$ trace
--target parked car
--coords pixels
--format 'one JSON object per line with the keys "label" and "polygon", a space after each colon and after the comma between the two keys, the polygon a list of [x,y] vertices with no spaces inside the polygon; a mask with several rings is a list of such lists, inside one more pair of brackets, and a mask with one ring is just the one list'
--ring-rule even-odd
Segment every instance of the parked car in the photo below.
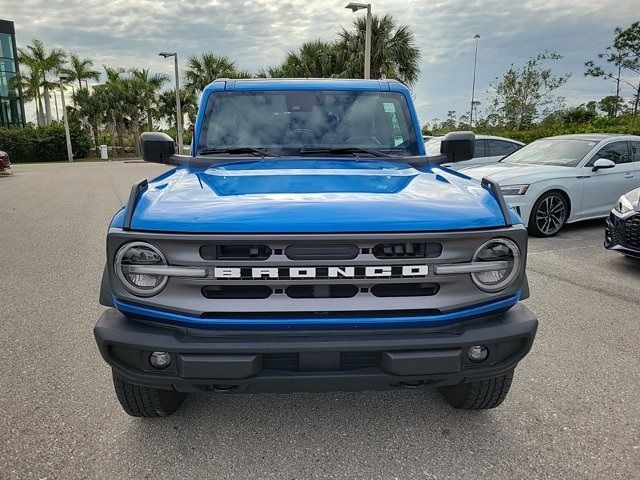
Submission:
{"label": "parked car", "polygon": [[538,140],[511,154],[496,164],[463,169],[463,173],[475,178],[488,177],[498,182],[507,202],[517,211],[531,234],[546,237],[556,235],[565,224],[583,220],[606,217],[620,195],[640,186],[640,136],[600,134],[580,134],[551,137]]}
{"label": "parked car", "polygon": [[[474,166],[496,163],[505,156],[523,147],[525,144],[516,140],[501,137],[485,135],[476,135],[474,155],[472,159],[464,161],[452,163],[445,163],[444,166],[457,170]],[[437,136],[425,141],[425,148],[428,156],[434,156],[441,154],[441,142],[443,137]]]}
{"label": "parked car", "polygon": [[0,150],[0,174],[7,174],[11,173],[11,164],[10,162],[8,153],[4,151]]}
{"label": "parked car", "polygon": [[618,251],[629,256],[640,258],[640,188],[639,188],[621,196],[607,219],[605,229],[605,240],[604,245],[606,249]]}

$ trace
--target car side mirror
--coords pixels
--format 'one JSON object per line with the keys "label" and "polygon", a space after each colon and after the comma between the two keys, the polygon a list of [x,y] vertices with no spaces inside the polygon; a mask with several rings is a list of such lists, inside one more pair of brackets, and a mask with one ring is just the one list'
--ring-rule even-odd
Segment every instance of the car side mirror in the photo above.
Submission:
{"label": "car side mirror", "polygon": [[608,169],[613,168],[617,165],[612,160],[604,158],[600,158],[594,162],[592,169],[593,172],[597,171],[601,169]]}
{"label": "car side mirror", "polygon": [[449,162],[458,162],[472,159],[474,155],[475,145],[475,136],[473,132],[469,131],[460,131],[456,132],[450,132],[443,137],[440,150],[442,155],[446,155]]}
{"label": "car side mirror", "polygon": [[160,132],[143,132],[140,137],[140,149],[143,160],[155,163],[167,163],[168,158],[176,153],[175,148],[175,144],[172,138],[167,134]]}

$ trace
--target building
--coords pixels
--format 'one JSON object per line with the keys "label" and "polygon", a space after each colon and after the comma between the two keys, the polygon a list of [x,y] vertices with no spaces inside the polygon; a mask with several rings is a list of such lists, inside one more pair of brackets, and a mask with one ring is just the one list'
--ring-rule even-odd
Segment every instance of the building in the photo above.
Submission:
{"label": "building", "polygon": [[10,21],[0,19],[0,127],[7,127],[24,126],[25,122],[25,117],[24,106],[22,96],[19,88],[11,88],[10,84],[12,79],[19,73],[14,23]]}

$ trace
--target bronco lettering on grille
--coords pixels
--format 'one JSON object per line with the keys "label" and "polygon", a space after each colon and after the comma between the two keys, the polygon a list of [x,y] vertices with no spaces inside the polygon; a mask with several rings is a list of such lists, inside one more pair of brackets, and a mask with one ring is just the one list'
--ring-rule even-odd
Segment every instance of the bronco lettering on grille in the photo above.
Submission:
{"label": "bronco lettering on grille", "polygon": [[376,266],[355,266],[339,267],[335,266],[325,267],[217,267],[213,268],[213,278],[220,279],[293,279],[348,278],[368,278],[391,277],[397,278],[408,277],[428,277],[429,269],[427,265]]}

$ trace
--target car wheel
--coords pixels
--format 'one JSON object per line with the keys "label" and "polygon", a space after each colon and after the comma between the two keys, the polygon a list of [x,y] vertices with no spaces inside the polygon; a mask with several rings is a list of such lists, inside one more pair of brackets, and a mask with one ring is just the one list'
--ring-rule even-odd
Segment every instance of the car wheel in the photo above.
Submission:
{"label": "car wheel", "polygon": [[565,224],[568,217],[569,209],[568,201],[564,195],[557,191],[552,191],[544,194],[535,202],[531,213],[528,225],[528,230],[532,235],[540,237],[549,237],[558,233]]}

